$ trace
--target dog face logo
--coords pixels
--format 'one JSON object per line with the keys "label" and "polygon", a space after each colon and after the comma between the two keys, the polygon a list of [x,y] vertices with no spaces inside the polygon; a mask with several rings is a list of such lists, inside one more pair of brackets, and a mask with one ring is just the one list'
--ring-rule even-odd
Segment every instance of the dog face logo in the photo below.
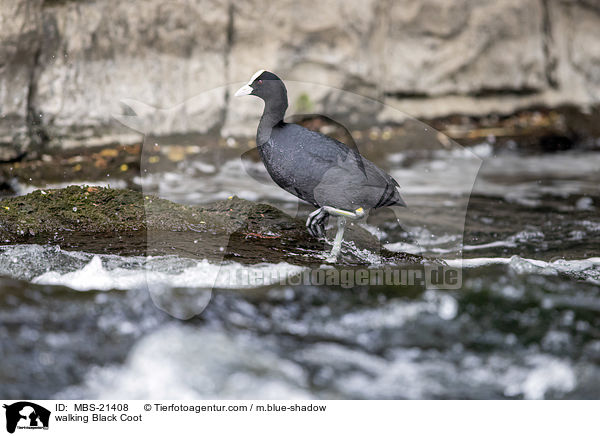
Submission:
{"label": "dog face logo", "polygon": [[6,410],[6,428],[9,433],[14,433],[17,428],[22,429],[48,429],[50,416],[51,412],[43,407],[31,402],[18,402],[11,405],[2,405]]}

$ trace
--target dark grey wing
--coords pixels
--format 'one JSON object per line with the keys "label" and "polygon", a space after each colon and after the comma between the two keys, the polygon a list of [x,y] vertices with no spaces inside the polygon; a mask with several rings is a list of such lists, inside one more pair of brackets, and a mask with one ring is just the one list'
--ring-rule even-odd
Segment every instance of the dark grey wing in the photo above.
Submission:
{"label": "dark grey wing", "polygon": [[364,158],[363,158],[367,179],[366,185],[371,186],[378,186],[384,188],[379,199],[374,205],[373,208],[398,205],[397,206],[407,207],[398,190],[399,186],[398,182],[390,175],[370,161]]}
{"label": "dark grey wing", "polygon": [[364,190],[363,195],[367,195],[367,191],[370,199],[377,196],[377,190],[382,189],[380,198],[372,207],[376,208],[380,207],[396,205],[406,207],[407,205],[401,197],[397,189],[400,187],[397,181],[390,175],[372,162],[361,155],[356,145],[352,139],[353,148],[347,147],[347,145],[334,139],[316,132],[322,136],[324,143],[332,141],[336,147],[342,150],[349,148],[348,154],[345,155],[346,163],[346,168],[352,173],[357,174],[358,169],[364,176],[362,182],[357,176],[355,180],[360,182]]}
{"label": "dark grey wing", "polygon": [[[353,210],[358,207],[371,208],[403,203],[396,188],[398,184],[392,177],[360,154],[351,150],[344,144],[319,132],[315,132],[294,124],[286,124],[273,130],[272,139],[277,148],[276,152],[284,151],[288,162],[284,162],[283,174],[294,174],[294,177],[281,177],[283,184],[278,182],[272,173],[273,179],[285,189],[291,192],[292,186],[301,191],[303,199],[310,198],[309,202],[322,206],[327,205],[348,210]],[[283,186],[291,180],[290,187]],[[301,172],[293,170],[298,168],[302,168]]]}
{"label": "dark grey wing", "polygon": [[[353,137],[347,128],[342,124],[326,116],[318,114],[295,114],[286,118],[286,122],[290,124],[296,124],[309,130],[319,133],[325,130],[327,131],[327,135],[322,135],[329,139],[333,139],[344,145],[353,153],[358,157],[360,154],[358,147]],[[357,159],[360,170],[364,173],[365,169],[361,160]]]}

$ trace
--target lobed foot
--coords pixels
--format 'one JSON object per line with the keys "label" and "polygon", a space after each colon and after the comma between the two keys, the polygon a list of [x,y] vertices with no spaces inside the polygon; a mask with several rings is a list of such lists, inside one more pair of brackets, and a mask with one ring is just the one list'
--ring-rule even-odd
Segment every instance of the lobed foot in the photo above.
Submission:
{"label": "lobed foot", "polygon": [[341,251],[341,247],[343,240],[343,236],[347,219],[357,220],[363,218],[366,214],[363,208],[361,207],[352,212],[328,206],[324,206],[311,213],[308,217],[306,224],[308,231],[313,237],[321,239],[325,237],[325,225],[327,218],[331,215],[338,217],[338,229],[333,244],[332,250],[326,260],[329,263],[335,263],[337,260]]}
{"label": "lobed foot", "polygon": [[326,219],[331,215],[338,217],[338,229],[333,244],[332,250],[326,260],[329,263],[335,263],[337,260],[341,251],[341,247],[346,223],[346,219],[357,220],[363,218],[366,214],[362,206],[353,211],[349,211],[335,208],[330,206],[323,206],[309,215],[306,224],[309,232],[313,237],[320,238],[325,238],[325,227]]}
{"label": "lobed foot", "polygon": [[306,224],[308,232],[314,237],[320,239],[325,237],[325,226],[327,219],[329,215],[322,207],[309,214]]}

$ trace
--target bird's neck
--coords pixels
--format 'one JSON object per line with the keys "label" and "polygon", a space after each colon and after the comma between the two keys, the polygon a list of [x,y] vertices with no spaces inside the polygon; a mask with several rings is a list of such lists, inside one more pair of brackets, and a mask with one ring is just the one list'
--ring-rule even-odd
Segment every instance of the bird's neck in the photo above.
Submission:
{"label": "bird's neck", "polygon": [[263,114],[260,120],[257,132],[257,145],[260,146],[266,143],[270,138],[273,127],[283,121],[288,105],[287,98],[284,98],[273,101],[266,102]]}

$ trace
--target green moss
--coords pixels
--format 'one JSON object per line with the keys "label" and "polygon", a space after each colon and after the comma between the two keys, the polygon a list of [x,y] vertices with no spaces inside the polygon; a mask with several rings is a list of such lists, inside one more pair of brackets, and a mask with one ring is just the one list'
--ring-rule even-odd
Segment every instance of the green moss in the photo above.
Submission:
{"label": "green moss", "polygon": [[0,201],[0,238],[4,241],[42,234],[70,232],[125,232],[142,230],[163,231],[188,231],[192,226],[195,231],[210,231],[214,233],[232,233],[238,230],[259,231],[268,228],[272,231],[279,228],[303,230],[301,223],[269,205],[258,204],[235,197],[213,203],[203,208],[199,208],[178,204],[153,196],[147,196],[135,191],[96,187],[70,186],[62,189],[37,190],[24,196],[9,198]]}

